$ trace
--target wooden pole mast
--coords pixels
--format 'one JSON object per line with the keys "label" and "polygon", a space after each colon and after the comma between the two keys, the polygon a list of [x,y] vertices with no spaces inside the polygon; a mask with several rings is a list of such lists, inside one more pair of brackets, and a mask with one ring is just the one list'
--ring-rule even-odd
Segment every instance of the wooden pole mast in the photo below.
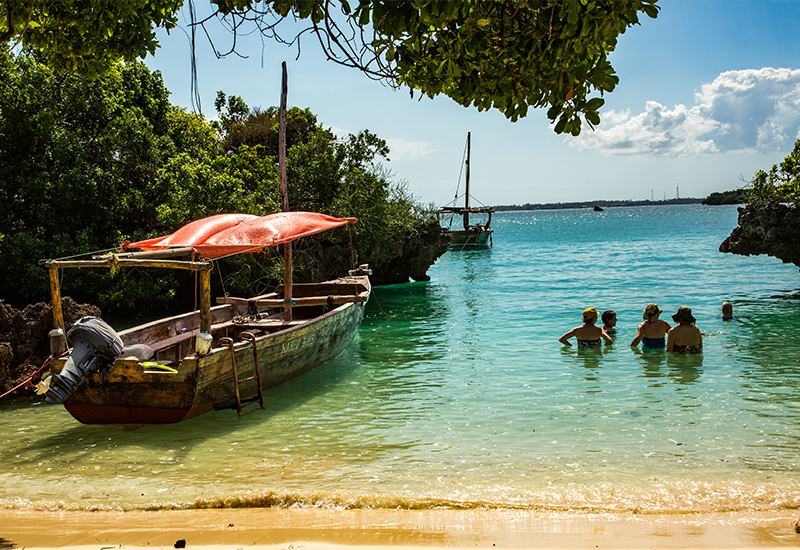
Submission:
{"label": "wooden pole mast", "polygon": [[[286,171],[286,107],[288,91],[288,83],[286,62],[284,60],[282,68],[281,101],[279,115],[279,147],[278,151],[280,179],[281,207],[284,212],[289,210],[288,197],[288,191]],[[292,308],[291,304],[292,296],[292,244],[289,242],[284,245],[284,262],[285,266],[284,289],[284,320],[288,322],[292,321]]]}
{"label": "wooden pole mast", "polygon": [[63,316],[61,299],[57,268],[55,267],[48,267],[51,292],[51,299],[53,315],[54,328],[60,328],[63,332],[65,329]]}
{"label": "wooden pole mast", "polygon": [[206,333],[211,333],[211,308],[210,304],[211,298],[210,281],[211,269],[200,269],[199,274],[200,304],[200,331]]}
{"label": "wooden pole mast", "polygon": [[471,133],[468,132],[467,141],[466,175],[466,182],[465,205],[465,210],[463,214],[463,226],[466,231],[469,226],[469,200],[470,196],[469,192],[470,176],[470,149]]}

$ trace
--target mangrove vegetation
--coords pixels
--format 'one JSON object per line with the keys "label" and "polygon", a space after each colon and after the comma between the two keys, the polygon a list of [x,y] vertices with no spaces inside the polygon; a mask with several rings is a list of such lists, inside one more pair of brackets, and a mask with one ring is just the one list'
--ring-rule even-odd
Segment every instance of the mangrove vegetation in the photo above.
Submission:
{"label": "mangrove vegetation", "polygon": [[[95,80],[55,72],[31,53],[14,54],[0,51],[0,299],[18,307],[49,299],[47,273],[38,260],[117,248],[124,240],[134,241],[171,232],[186,223],[205,216],[231,212],[266,215],[280,210],[277,152],[277,108],[251,109],[242,98],[219,93],[216,104],[219,120],[209,121],[172,104],[160,75],[138,62],[120,63]],[[301,240],[297,247],[295,271],[296,281],[338,276],[357,263],[370,263],[387,282],[405,282],[410,274],[393,272],[409,236],[437,224],[383,165],[390,155],[385,141],[367,130],[340,138],[324,127],[310,110],[293,107],[287,117],[287,166],[291,209],[313,211],[360,220],[356,226]],[[106,270],[69,270],[63,276],[63,293],[80,302],[90,302],[104,309],[141,310],[191,304],[194,285],[178,279],[184,275],[124,269],[111,279]],[[249,296],[272,289],[282,274],[282,254],[272,251],[217,262],[223,292]]]}

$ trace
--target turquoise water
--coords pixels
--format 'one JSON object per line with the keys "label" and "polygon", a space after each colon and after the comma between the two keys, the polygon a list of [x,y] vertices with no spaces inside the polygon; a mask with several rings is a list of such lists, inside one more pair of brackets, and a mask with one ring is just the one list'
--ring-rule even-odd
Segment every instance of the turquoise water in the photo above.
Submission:
{"label": "turquoise water", "polygon": [[[432,281],[376,288],[359,336],[342,356],[304,376],[267,393],[267,409],[238,419],[233,411],[211,413],[177,425],[125,431],[117,427],[82,426],[58,406],[0,405],[0,506],[25,509],[180,508],[219,506],[294,506],[420,508],[500,508],[683,513],[800,508],[798,465],[800,412],[800,299],[797,268],[768,257],[740,257],[718,252],[718,246],[736,224],[736,207],[679,206],[502,213],[495,215],[493,249],[445,253],[430,270]],[[657,302],[668,314],[689,305],[706,337],[703,356],[668,356],[662,351],[643,351],[629,346],[647,302]],[[582,309],[615,309],[619,320],[615,344],[596,351],[561,347],[557,337],[580,323]],[[731,301],[740,320],[725,323],[717,316],[723,301]]]}

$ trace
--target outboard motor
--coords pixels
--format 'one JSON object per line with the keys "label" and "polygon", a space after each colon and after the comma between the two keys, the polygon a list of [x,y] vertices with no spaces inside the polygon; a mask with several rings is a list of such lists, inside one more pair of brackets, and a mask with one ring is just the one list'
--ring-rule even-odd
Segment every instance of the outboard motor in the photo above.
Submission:
{"label": "outboard motor", "polygon": [[67,333],[67,338],[72,345],[72,351],[59,375],[55,374],[40,383],[37,393],[46,393],[46,402],[52,404],[63,404],[81,383],[86,375],[106,368],[111,365],[123,350],[123,343],[117,333],[106,323],[97,317],[88,316],[80,319]]}

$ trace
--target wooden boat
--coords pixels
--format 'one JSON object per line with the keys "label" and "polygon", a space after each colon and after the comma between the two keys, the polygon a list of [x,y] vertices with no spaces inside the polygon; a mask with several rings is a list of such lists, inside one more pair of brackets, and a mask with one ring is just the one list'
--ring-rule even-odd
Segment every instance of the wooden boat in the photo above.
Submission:
{"label": "wooden boat", "polygon": [[[286,66],[283,62],[278,153],[282,212],[261,217],[244,214],[223,214],[192,222],[170,235],[131,244],[125,242],[120,251],[87,260],[49,260],[44,263],[49,271],[55,329],[51,333],[52,374],[41,382],[36,390],[50,403],[61,403],[78,421],[89,424],[164,424],[178,422],[214,409],[236,408],[241,417],[243,406],[254,402],[264,406],[263,390],[288,381],[339,355],[351,342],[358,331],[371,290],[368,267],[362,265],[343,278],[315,284],[292,285],[292,240],[356,222],[315,213],[288,211],[285,153],[285,129],[287,82]],[[196,272],[198,310],[117,332],[98,318],[83,318],[65,335],[57,270],[76,267],[109,267],[112,271],[124,266],[184,269]],[[247,299],[226,297],[217,300],[221,305],[211,308],[210,275],[214,259],[233,254],[257,252],[283,243],[286,280],[272,293]],[[189,261],[169,259],[189,255]],[[67,354],[67,338],[73,347]]]}
{"label": "wooden boat", "polygon": [[[450,247],[455,249],[484,248],[491,246],[493,230],[490,226],[491,222],[491,216],[494,211],[491,207],[470,207],[470,150],[471,134],[468,132],[466,150],[466,188],[464,196],[464,207],[448,206],[442,207],[438,212],[441,221],[445,219],[449,220],[449,224],[443,228],[450,236]],[[470,214],[483,214],[485,218],[485,223],[470,223]],[[461,228],[452,229],[453,217],[461,217]],[[458,201],[457,196],[453,202]]]}
{"label": "wooden boat", "polygon": [[[78,421],[88,424],[162,424],[178,422],[214,409],[242,409],[247,403],[263,403],[262,391],[292,379],[339,355],[351,342],[359,329],[371,289],[366,266],[353,271],[348,276],[327,282],[291,285],[291,297],[286,296],[286,285],[281,285],[272,293],[247,299],[226,297],[217,300],[221,305],[210,307],[211,259],[235,252],[262,250],[265,242],[277,244],[353,221],[304,212],[285,212],[269,216],[223,215],[196,221],[169,236],[126,246],[144,252],[110,254],[88,260],[52,260],[45,263],[50,272],[55,329],[50,344],[56,354],[64,337],[57,269],[76,267],[167,267],[192,270],[198,273],[200,309],[128,329],[102,343],[74,328],[69,334],[72,352],[53,362],[53,376],[42,383],[39,389],[52,402],[61,402]],[[182,253],[200,254],[203,259],[184,261],[162,259]],[[287,302],[291,303],[292,320],[286,320],[283,309]],[[73,375],[64,374],[65,365],[71,365]],[[194,236],[203,241],[187,239],[186,235]],[[107,352],[116,345],[117,354]]]}

